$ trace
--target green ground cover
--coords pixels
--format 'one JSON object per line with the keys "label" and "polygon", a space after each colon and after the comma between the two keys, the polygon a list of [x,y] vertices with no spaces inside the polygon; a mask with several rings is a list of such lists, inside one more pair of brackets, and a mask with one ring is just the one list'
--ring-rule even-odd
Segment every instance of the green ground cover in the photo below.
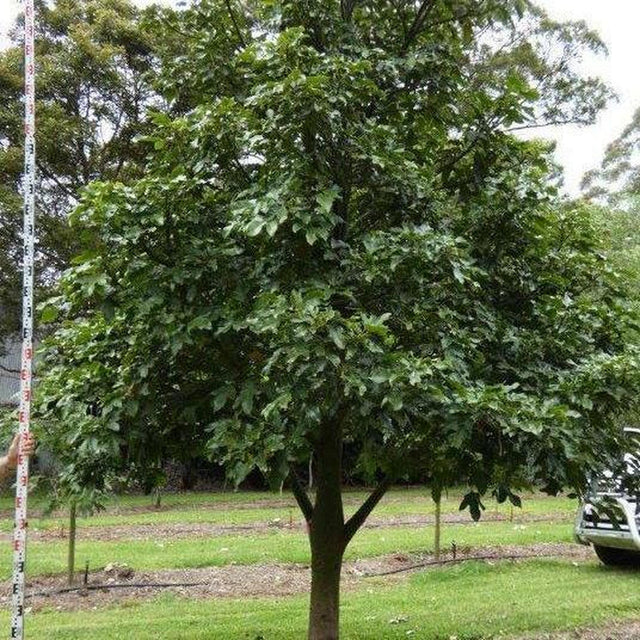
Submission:
{"label": "green ground cover", "polygon": [[[202,523],[226,525],[238,525],[279,521],[283,523],[300,522],[302,517],[291,495],[287,493],[282,495],[262,492],[236,493],[201,493],[192,492],[163,495],[162,506],[158,511],[152,508],[151,496],[126,496],[115,498],[109,502],[105,511],[78,521],[79,527],[163,524],[187,524]],[[494,500],[486,499],[486,516],[513,517],[515,522],[532,517],[545,517],[556,520],[572,520],[576,509],[576,501],[566,498],[551,498],[537,494],[533,495],[524,494],[522,508],[513,508],[508,504],[498,505]],[[391,490],[372,514],[374,518],[392,518],[433,516],[435,509],[428,490],[411,488]],[[30,503],[32,529],[53,530],[66,526],[66,514],[58,512],[52,517],[40,517],[44,500],[36,496]],[[444,497],[442,505],[444,516],[457,513],[463,491],[457,490]],[[347,493],[345,512],[348,517],[367,496],[364,492]],[[0,531],[9,531],[13,525],[8,512],[5,518],[0,520]],[[0,508],[8,509],[7,498],[0,502]]]}
{"label": "green ground cover", "polygon": [[[363,578],[357,589],[343,594],[342,637],[348,640],[394,640],[402,638],[477,640],[485,637],[521,634],[604,624],[640,616],[640,575],[606,570],[594,561],[533,560],[490,564],[473,562],[390,578]],[[308,540],[303,530],[273,527],[207,537],[154,537],[154,526],[203,523],[239,525],[301,519],[290,495],[262,493],[166,494],[161,511],[152,509],[150,496],[127,496],[112,500],[104,513],[80,522],[90,537],[92,526],[138,526],[137,530],[120,532],[126,536],[115,540],[81,539],[77,545],[77,567],[82,570],[87,559],[94,570],[111,562],[126,563],[138,571],[146,570],[263,563],[309,563]],[[294,640],[305,636],[308,597],[191,600],[163,593],[157,599],[90,611],[62,612],[54,608],[32,614],[28,620],[28,636],[45,640],[73,640],[90,637],[99,640],[119,640],[123,638],[177,640]],[[571,542],[574,500],[525,495],[522,509],[513,509],[514,520],[468,522],[445,525],[442,543],[446,552],[453,541],[462,550],[495,545],[529,545],[548,542]],[[380,526],[359,531],[345,554],[347,560],[390,554],[430,552],[433,542],[433,526]],[[426,489],[394,489],[373,514],[381,519],[433,515],[433,504]],[[65,572],[67,547],[65,538],[42,541],[32,539],[29,544],[28,575]],[[34,526],[50,530],[67,525],[64,517],[58,516],[34,521]],[[511,508],[487,499],[485,515],[511,516]],[[457,513],[461,491],[451,492],[442,505],[446,515]],[[354,491],[347,496],[347,511],[352,511],[366,494]],[[0,558],[0,576],[6,580],[10,574],[10,553]],[[148,535],[149,539],[126,539],[129,534]],[[7,622],[7,612],[1,613],[0,623]],[[539,516],[544,521],[525,521]]]}
{"label": "green ground cover", "polygon": [[[76,547],[77,567],[82,568],[87,559],[94,570],[112,562],[125,563],[137,570],[172,568],[188,568],[231,564],[282,563],[309,563],[308,541],[305,532],[272,529],[258,532],[246,532],[202,538],[99,541],[101,540],[79,540]],[[444,550],[454,541],[459,549],[490,545],[527,545],[546,542],[571,542],[572,529],[568,523],[537,522],[524,525],[502,522],[481,522],[476,524],[448,525],[442,529],[442,543]],[[432,550],[433,536],[431,527],[403,527],[366,528],[357,533],[345,554],[346,559],[369,557],[392,553],[418,553]],[[64,572],[66,565],[67,542],[63,539],[43,542],[30,541],[27,570],[29,575]],[[7,554],[0,559],[0,578],[9,578],[11,557]]]}
{"label": "green ground cover", "polygon": [[[446,640],[452,637],[465,640],[565,629],[623,621],[640,615],[640,578],[637,574],[607,570],[594,563],[575,563],[558,560],[536,560],[516,563],[472,563],[414,574],[399,582],[386,583],[379,579],[367,581],[360,590],[343,594],[342,627],[344,640],[395,640],[410,638]],[[41,611],[28,618],[28,634],[41,640],[77,640],[82,639],[119,640],[123,638],[177,640],[297,640],[305,635],[307,598],[302,596],[279,599],[192,601],[165,594],[155,601],[132,603],[127,606],[86,612]],[[0,622],[8,624],[8,615],[2,612]]]}

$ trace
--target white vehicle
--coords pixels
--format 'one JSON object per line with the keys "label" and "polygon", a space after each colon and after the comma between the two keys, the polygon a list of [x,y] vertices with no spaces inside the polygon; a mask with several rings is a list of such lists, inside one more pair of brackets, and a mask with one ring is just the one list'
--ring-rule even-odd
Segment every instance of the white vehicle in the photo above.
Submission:
{"label": "white vehicle", "polygon": [[[620,481],[610,472],[592,482],[591,490],[581,505],[576,518],[574,536],[577,542],[587,545],[592,544],[598,557],[604,564],[612,566],[640,566],[640,503],[637,495],[631,495],[621,487]],[[640,468],[640,455],[638,445],[640,438],[640,429],[624,429],[631,437],[633,445],[629,448],[637,453],[624,455],[628,473],[637,473]]]}

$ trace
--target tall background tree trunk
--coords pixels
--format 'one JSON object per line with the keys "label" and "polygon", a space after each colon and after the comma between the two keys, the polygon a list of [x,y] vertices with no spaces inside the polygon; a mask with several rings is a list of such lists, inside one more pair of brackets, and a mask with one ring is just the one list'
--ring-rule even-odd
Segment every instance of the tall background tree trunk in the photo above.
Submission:
{"label": "tall background tree trunk", "polygon": [[315,450],[316,460],[316,498],[310,525],[311,567],[312,574],[308,636],[309,640],[337,640],[339,636],[339,600],[341,567],[345,544],[343,507],[342,503],[341,488],[342,439],[340,426],[336,424],[327,424],[321,429]]}

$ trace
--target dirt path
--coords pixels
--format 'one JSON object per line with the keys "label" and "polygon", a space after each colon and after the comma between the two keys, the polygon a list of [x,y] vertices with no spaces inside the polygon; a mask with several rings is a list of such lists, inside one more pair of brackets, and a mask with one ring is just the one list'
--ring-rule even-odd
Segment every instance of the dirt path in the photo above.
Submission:
{"label": "dirt path", "polygon": [[[34,611],[46,608],[61,610],[93,609],[150,599],[165,591],[191,598],[260,597],[276,597],[308,592],[310,579],[309,567],[305,565],[270,564],[266,565],[232,566],[191,569],[135,572],[127,566],[109,566],[102,570],[89,573],[88,580],[89,590],[64,593],[52,593],[67,586],[64,576],[39,577],[28,581],[27,604]],[[433,562],[433,558],[427,555],[397,554],[345,562],[341,587],[348,590],[356,588],[371,578],[384,581],[401,580],[411,571],[426,570],[425,564]],[[583,562],[593,557],[590,549],[570,544],[542,544],[528,547],[511,546],[488,547],[458,554],[458,560],[482,557],[485,561],[496,562],[507,558],[555,557],[570,558]],[[10,583],[6,580],[1,587],[0,606],[9,606]],[[122,584],[123,588],[101,588]],[[173,584],[170,588],[157,585]]]}
{"label": "dirt path", "polygon": [[634,620],[619,624],[609,625],[605,628],[585,629],[577,629],[566,632],[545,633],[537,635],[531,635],[514,637],[509,640],[618,640],[638,640],[640,637],[640,620]]}

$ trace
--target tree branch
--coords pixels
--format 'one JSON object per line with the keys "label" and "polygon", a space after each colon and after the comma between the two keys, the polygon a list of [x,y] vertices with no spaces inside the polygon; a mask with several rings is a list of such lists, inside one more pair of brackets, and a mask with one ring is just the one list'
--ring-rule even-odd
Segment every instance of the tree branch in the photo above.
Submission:
{"label": "tree branch", "polygon": [[358,0],[341,0],[341,12],[343,20],[347,22],[351,20],[354,10]]}
{"label": "tree branch", "polygon": [[402,50],[406,51],[421,31],[424,26],[427,19],[433,9],[435,8],[436,0],[423,0],[419,8],[415,18],[408,31],[403,44]]}
{"label": "tree branch", "polygon": [[74,189],[63,183],[60,180],[56,175],[48,170],[44,164],[38,163],[37,168],[41,175],[47,179],[52,181],[55,185],[63,191],[66,196],[73,200],[77,200],[77,193]]}
{"label": "tree branch", "polygon": [[365,521],[371,512],[379,502],[391,485],[391,480],[388,476],[377,486],[367,499],[353,515],[344,525],[344,541],[346,546]]}
{"label": "tree branch", "polygon": [[239,27],[239,26],[229,0],[224,0],[230,17],[234,26],[237,35],[240,42],[243,47],[246,46],[246,42]]}
{"label": "tree branch", "polygon": [[563,119],[561,120],[544,122],[540,123],[534,123],[525,125],[521,125],[507,128],[504,130],[507,132],[519,131],[524,130],[566,125],[570,124],[583,126],[590,123],[580,121],[579,119]]}
{"label": "tree branch", "polygon": [[296,501],[304,516],[307,523],[311,523],[314,509],[312,504],[306,492],[302,486],[294,470],[290,467],[289,477],[293,494]]}
{"label": "tree branch", "polygon": [[445,176],[448,172],[452,171],[456,164],[462,160],[473,151],[481,139],[480,136],[477,135],[472,138],[472,141],[468,144],[451,159],[439,170],[438,174]]}

